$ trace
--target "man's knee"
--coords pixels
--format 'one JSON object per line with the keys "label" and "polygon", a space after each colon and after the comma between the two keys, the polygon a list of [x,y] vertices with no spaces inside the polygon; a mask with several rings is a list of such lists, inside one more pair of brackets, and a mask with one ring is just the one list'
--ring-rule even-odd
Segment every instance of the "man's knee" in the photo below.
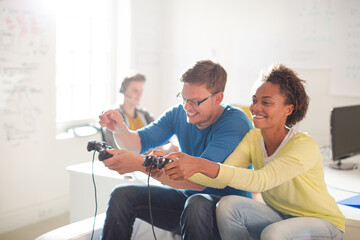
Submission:
{"label": "man's knee", "polygon": [[198,223],[202,222],[213,221],[213,219],[215,212],[215,203],[209,195],[203,194],[196,194],[188,198],[185,204],[183,213],[181,217],[181,223],[189,222],[198,222]]}
{"label": "man's knee", "polygon": [[130,201],[130,202],[137,198],[136,197],[139,191],[137,186],[116,186],[118,187],[114,188],[110,196],[109,204],[114,203],[121,203],[123,204]]}
{"label": "man's knee", "polygon": [[185,205],[184,209],[187,211],[203,211],[203,210],[207,211],[215,207],[215,203],[214,202],[209,195],[201,194],[197,194],[189,197],[186,202]]}

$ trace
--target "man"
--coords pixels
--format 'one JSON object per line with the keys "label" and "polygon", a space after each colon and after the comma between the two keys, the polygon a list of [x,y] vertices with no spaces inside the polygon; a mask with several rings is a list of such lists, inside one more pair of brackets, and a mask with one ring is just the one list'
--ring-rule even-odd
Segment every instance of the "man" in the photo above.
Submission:
{"label": "man", "polygon": [[[166,111],[158,120],[135,132],[128,129],[118,111],[110,110],[99,116],[101,125],[112,131],[119,147],[126,150],[113,150],[109,152],[117,155],[104,161],[107,167],[121,174],[136,171],[146,171],[142,164],[144,156],[139,154],[164,143],[175,134],[178,139],[181,151],[190,155],[207,159],[216,162],[223,162],[252,127],[250,120],[243,111],[221,103],[223,99],[227,76],[226,72],[221,65],[206,60],[198,62],[181,76],[182,90],[177,96],[181,103]],[[164,173],[156,179],[174,188],[154,186],[150,187],[152,216],[154,225],[163,229],[181,233],[182,239],[219,239],[215,215],[215,206],[220,197],[226,195],[239,195],[251,197],[251,193],[228,188],[222,190],[209,188],[193,183],[188,180],[176,181],[171,180]],[[144,186],[120,186],[113,191],[110,198],[102,235],[103,239],[130,239],[135,218],[139,218],[150,223],[151,217],[149,210],[148,187]]]}
{"label": "man", "polygon": [[[123,94],[123,101],[117,109],[121,114],[123,118],[125,123],[130,130],[135,130],[147,125],[154,120],[150,113],[145,110],[139,106],[141,99],[144,86],[146,79],[144,75],[137,73],[125,77],[122,82],[120,89],[120,93]],[[106,128],[103,128],[103,141],[108,142],[106,143],[114,148],[117,148],[115,141],[113,137],[113,133]]]}
{"label": "man", "polygon": [[[136,130],[143,127],[147,125],[154,120],[151,114],[143,108],[139,106],[141,99],[144,86],[146,79],[144,75],[138,73],[127,76],[123,80],[119,92],[124,95],[123,102],[117,109],[120,113],[128,129],[132,130]],[[112,132],[105,127],[102,128],[103,139],[108,145],[114,148],[118,148]],[[168,153],[178,151],[178,147],[170,141],[155,149]]]}

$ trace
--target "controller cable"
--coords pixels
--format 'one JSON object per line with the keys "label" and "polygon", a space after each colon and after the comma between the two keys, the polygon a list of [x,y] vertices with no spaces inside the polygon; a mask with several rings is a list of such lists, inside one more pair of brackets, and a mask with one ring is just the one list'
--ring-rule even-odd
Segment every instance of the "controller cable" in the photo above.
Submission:
{"label": "controller cable", "polygon": [[149,172],[147,181],[148,189],[148,199],[149,211],[150,219],[152,227],[152,232],[155,240],[157,240],[157,238],[154,230],[154,226],[152,213],[151,206],[151,202],[150,185],[150,178],[151,174],[152,164],[150,164]]}
{"label": "controller cable", "polygon": [[[94,151],[92,161],[92,179],[94,190],[95,204],[95,208],[93,225],[92,229],[91,240],[93,239],[94,235],[96,219],[98,207],[97,198],[97,191],[95,179],[94,170],[94,163],[95,155],[96,151]],[[149,169],[148,180],[147,178],[148,192],[148,197],[149,211],[150,219],[152,227],[152,232],[155,240],[157,240],[156,234],[155,233],[153,219],[151,205],[150,183],[150,179],[151,175],[152,164],[151,164]]]}
{"label": "controller cable", "polygon": [[93,239],[94,235],[96,219],[98,207],[97,198],[97,192],[95,180],[94,171],[94,166],[95,152],[97,151],[94,151],[92,161],[92,180],[94,189],[95,205],[95,209],[93,225],[92,229],[91,240]]}

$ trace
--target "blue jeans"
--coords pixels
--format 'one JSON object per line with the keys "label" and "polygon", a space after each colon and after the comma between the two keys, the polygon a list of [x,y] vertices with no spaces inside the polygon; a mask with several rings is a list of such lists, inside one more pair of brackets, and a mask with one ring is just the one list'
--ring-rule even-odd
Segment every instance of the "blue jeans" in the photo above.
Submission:
{"label": "blue jeans", "polygon": [[[217,227],[215,214],[216,204],[220,199],[218,195],[198,194],[192,195],[183,190],[157,186],[150,186],[150,191],[151,207],[154,226],[170,231],[177,234],[181,234],[182,239],[194,239],[198,240],[205,239],[220,239]],[[110,197],[101,239],[118,239],[125,240],[131,238],[135,218],[139,218],[151,224],[149,211],[148,192],[148,187],[140,185],[122,185],[114,189]]]}
{"label": "blue jeans", "polygon": [[278,240],[293,239],[331,239],[342,240],[342,232],[334,225],[323,219],[311,217],[301,217],[285,216],[266,205],[244,197],[238,196],[226,196],[219,201],[216,210],[216,214],[219,231],[222,240],[247,239],[256,239],[267,240],[274,239]]}

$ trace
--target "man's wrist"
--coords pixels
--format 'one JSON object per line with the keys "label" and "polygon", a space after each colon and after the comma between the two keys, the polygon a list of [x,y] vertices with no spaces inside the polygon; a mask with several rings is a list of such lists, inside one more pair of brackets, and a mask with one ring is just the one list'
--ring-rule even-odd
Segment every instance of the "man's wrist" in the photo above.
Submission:
{"label": "man's wrist", "polygon": [[113,132],[114,136],[117,136],[115,137],[122,135],[127,132],[127,127],[125,126],[117,129],[115,129],[117,130]]}
{"label": "man's wrist", "polygon": [[124,142],[124,141],[126,138],[124,137],[127,133],[128,132],[126,126],[125,127],[119,128],[115,131],[113,133],[113,138],[114,138],[117,145],[120,149],[125,149],[129,150],[126,146]]}
{"label": "man's wrist", "polygon": [[135,152],[136,156],[135,158],[136,164],[136,168],[139,170],[137,171],[142,171],[146,168],[143,165],[143,163],[145,155],[136,154]]}

